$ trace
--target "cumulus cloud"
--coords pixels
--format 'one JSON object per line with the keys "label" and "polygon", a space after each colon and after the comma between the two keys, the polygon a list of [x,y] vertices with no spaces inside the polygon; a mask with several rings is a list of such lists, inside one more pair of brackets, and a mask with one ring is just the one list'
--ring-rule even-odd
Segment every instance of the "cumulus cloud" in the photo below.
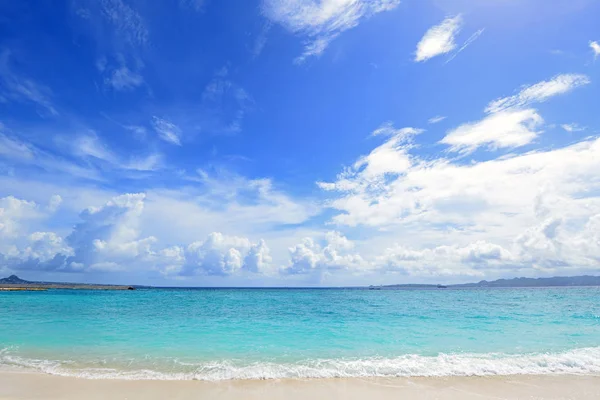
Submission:
{"label": "cumulus cloud", "polygon": [[[27,236],[27,240],[3,241],[7,244],[0,246],[0,253],[7,266],[15,270],[28,269],[68,272],[113,272],[144,268],[157,271],[166,276],[214,275],[223,276],[245,273],[269,275],[273,273],[272,260],[268,246],[264,240],[253,243],[246,237],[224,235],[213,231],[204,241],[196,241],[189,244],[160,248],[157,237],[143,235],[140,227],[146,195],[142,193],[118,195],[99,207],[89,207],[80,213],[80,223],[76,224],[71,233],[65,239],[54,232],[35,232]],[[20,228],[24,221],[37,215],[38,206],[34,203],[10,197],[0,200],[0,235],[6,239],[24,235],[27,231]]]}
{"label": "cumulus cloud", "polygon": [[597,58],[600,54],[600,44],[596,41],[590,41],[589,45],[591,49],[594,54],[594,58]]}
{"label": "cumulus cloud", "polygon": [[533,85],[523,87],[518,93],[512,96],[497,99],[489,103],[485,110],[487,113],[493,113],[513,108],[523,108],[535,103],[539,103],[544,102],[554,96],[567,93],[576,88],[589,84],[591,81],[586,75],[578,74],[562,74],[554,77],[550,80],[537,83]]}
{"label": "cumulus cloud", "polygon": [[[359,168],[345,169],[334,182],[320,182],[318,186],[334,194],[327,205],[339,212],[330,221],[340,226],[358,226],[377,229],[380,233],[369,251],[379,253],[374,263],[384,269],[417,276],[478,275],[508,270],[552,272],[588,270],[598,263],[597,221],[600,210],[600,183],[595,173],[600,167],[600,139],[594,138],[561,148],[545,151],[536,151],[466,164],[456,160],[441,158],[430,160],[412,154],[413,144],[400,143],[392,136],[388,141],[357,161]],[[314,265],[314,256],[309,243],[299,248],[304,265]],[[400,236],[406,242],[393,245],[381,244],[390,242],[381,238]],[[377,167],[391,158],[396,169]],[[511,110],[490,115],[495,116],[528,110]],[[467,141],[459,140],[448,145],[466,146]],[[482,129],[477,137],[484,137],[490,129]],[[525,115],[536,119],[534,111]],[[387,149],[389,153],[379,152],[379,148]],[[365,171],[375,171],[369,176]]]}
{"label": "cumulus cloud", "polygon": [[451,151],[459,152],[464,154],[469,153],[481,146],[487,146],[492,149],[505,148],[512,148],[522,146],[531,142],[541,133],[540,129],[544,121],[540,115],[533,109],[528,109],[524,110],[506,111],[491,114],[482,120],[477,122],[464,124],[448,132],[446,136],[440,142],[449,145]]}
{"label": "cumulus cloud", "polygon": [[477,241],[464,246],[446,245],[415,250],[398,245],[386,249],[382,255],[377,258],[377,264],[384,270],[412,276],[438,277],[459,275],[466,276],[483,276],[485,269],[491,269],[495,267],[505,267],[516,260],[510,252],[499,245],[482,241]]}
{"label": "cumulus cloud", "polygon": [[352,252],[354,246],[352,242],[338,232],[332,231],[326,234],[321,244],[312,238],[306,238],[300,243],[290,248],[290,264],[282,271],[287,274],[311,274],[315,273],[320,275],[328,271],[341,270],[350,270],[363,271],[370,268],[370,264],[362,258],[359,254]]}
{"label": "cumulus cloud", "polygon": [[12,196],[8,196],[0,199],[0,237],[6,238],[7,237],[15,236],[21,233],[21,223],[25,220],[35,218],[39,216],[38,205],[34,202],[18,199]]}
{"label": "cumulus cloud", "polygon": [[364,19],[378,13],[391,10],[398,6],[400,0],[325,0],[321,1],[307,0],[263,0],[262,6],[263,14],[273,22],[280,24],[293,33],[307,38],[302,55],[297,58],[296,62],[304,62],[307,58],[321,55],[332,40],[343,32],[356,26]]}
{"label": "cumulus cloud", "polygon": [[186,248],[186,263],[181,273],[185,275],[203,274],[210,275],[228,275],[236,273],[242,268],[244,255],[249,251],[251,244],[247,238],[232,236],[227,236],[217,232],[210,234],[206,240],[192,243]]}
{"label": "cumulus cloud", "polygon": [[47,207],[50,212],[54,212],[59,209],[63,201],[62,197],[59,195],[52,195],[48,203]]}
{"label": "cumulus cloud", "polygon": [[165,141],[172,144],[176,145],[181,146],[181,138],[182,132],[180,128],[172,122],[162,118],[153,115],[152,123],[154,130],[158,133],[160,138]]}
{"label": "cumulus cloud", "polygon": [[463,20],[461,15],[447,18],[439,24],[429,29],[417,45],[417,49],[415,55],[415,61],[418,62],[426,61],[436,56],[449,53],[456,48],[455,38],[460,31],[463,24]]}
{"label": "cumulus cloud", "polygon": [[270,254],[270,250],[265,241],[261,239],[258,243],[252,245],[250,249],[246,255],[244,259],[244,268],[250,272],[257,273],[264,273],[268,274],[272,268],[272,262],[273,260]]}

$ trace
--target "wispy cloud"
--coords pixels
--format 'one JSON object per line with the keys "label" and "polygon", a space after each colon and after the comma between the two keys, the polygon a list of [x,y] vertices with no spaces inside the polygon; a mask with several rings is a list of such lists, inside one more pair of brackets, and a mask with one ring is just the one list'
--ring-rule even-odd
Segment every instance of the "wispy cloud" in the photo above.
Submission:
{"label": "wispy cloud", "polygon": [[118,34],[131,44],[145,44],[148,40],[149,36],[149,32],[143,19],[138,12],[122,0],[101,0],[100,5],[103,17],[114,26]]}
{"label": "wispy cloud", "polygon": [[6,132],[5,133],[3,128],[0,132],[0,159],[9,160],[13,166],[24,167],[34,167],[51,173],[55,173],[59,172],[74,177],[95,180],[101,179],[96,170],[87,167],[83,167],[41,149],[34,145]]}
{"label": "wispy cloud", "polygon": [[428,120],[428,124],[435,124],[440,122],[446,119],[448,117],[444,116],[434,116]]}
{"label": "wispy cloud", "polygon": [[497,99],[489,103],[485,111],[489,113],[493,113],[511,108],[518,108],[525,107],[531,104],[536,103],[544,102],[554,96],[566,93],[576,88],[589,84],[591,81],[586,75],[578,74],[563,74],[556,76],[548,81],[543,81],[533,85],[523,87],[520,92],[512,96]]}
{"label": "wispy cloud", "polygon": [[533,109],[526,109],[528,110],[504,111],[495,113],[488,116],[482,120],[477,122],[464,124],[450,131],[440,142],[449,145],[451,151],[467,154],[482,146],[487,146],[492,149],[503,148],[512,148],[522,146],[527,144],[534,140],[540,133],[540,128],[543,123],[542,117]]}
{"label": "wispy cloud", "polygon": [[202,97],[202,110],[203,124],[206,129],[219,133],[239,133],[242,128],[242,124],[247,112],[254,106],[254,101],[248,92],[234,81],[230,76],[229,69],[225,66],[216,72],[212,80],[208,83],[203,92]]}
{"label": "wispy cloud", "polygon": [[156,153],[152,153],[146,156],[138,156],[125,159],[117,154],[111,149],[97,136],[95,132],[91,131],[86,134],[81,135],[70,140],[73,155],[83,159],[94,159],[105,163],[108,168],[135,171],[155,171],[162,168],[162,155]]}
{"label": "wispy cloud", "polygon": [[458,16],[446,18],[442,23],[431,28],[427,31],[421,40],[417,45],[417,49],[415,55],[415,61],[418,62],[426,61],[434,57],[451,52],[456,48],[455,38],[460,31],[463,24],[463,20],[461,15],[456,15]]}
{"label": "wispy cloud", "polygon": [[143,77],[139,74],[130,70],[127,66],[124,65],[112,71],[109,76],[104,79],[104,83],[109,86],[116,90],[125,91],[134,89],[142,85],[144,81]]}
{"label": "wispy cloud", "polygon": [[58,112],[51,101],[52,91],[47,87],[38,83],[31,79],[14,72],[10,67],[10,58],[11,54],[9,50],[3,50],[0,54],[0,93],[5,99],[19,102],[35,104],[46,112],[54,116],[58,116]]}
{"label": "wispy cloud", "polygon": [[161,139],[169,143],[176,145],[181,146],[181,138],[182,133],[181,129],[177,125],[172,122],[162,118],[153,115],[152,122],[153,127],[158,134]]}
{"label": "wispy cloud", "polygon": [[262,52],[267,42],[268,33],[269,33],[272,27],[271,21],[264,23],[259,33],[255,39],[252,48],[252,53],[253,57],[258,57]]}
{"label": "wispy cloud", "polygon": [[102,76],[104,85],[118,91],[129,91],[143,85],[145,81],[141,73],[144,67],[140,49],[146,47],[150,40],[150,33],[143,16],[132,6],[133,2],[126,0],[80,0],[75,11],[76,15],[83,21],[82,25],[87,33],[97,42],[97,47],[102,51],[95,63],[97,69]]}
{"label": "wispy cloud", "polygon": [[448,132],[441,142],[450,146],[449,150],[463,154],[468,154],[480,147],[486,147],[492,150],[504,148],[513,148],[527,145],[537,138],[542,131],[544,120],[535,109],[529,107],[533,104],[546,101],[555,96],[567,93],[576,88],[591,83],[586,75],[570,74],[563,74],[556,76],[550,80],[522,87],[518,93],[512,96],[497,99],[489,103],[485,109],[487,116],[479,121],[466,123]]}
{"label": "wispy cloud", "polygon": [[303,36],[307,38],[303,52],[294,62],[301,63],[310,57],[321,55],[333,39],[343,32],[358,25],[362,19],[378,13],[391,10],[398,6],[401,0],[325,0],[318,2],[311,0],[263,0],[262,9],[265,16],[274,22],[282,25],[292,33]]}
{"label": "wispy cloud", "polygon": [[586,128],[582,127],[575,123],[571,123],[573,124],[562,124],[561,127],[566,131],[570,133],[584,131],[585,129]]}
{"label": "wispy cloud", "polygon": [[447,63],[451,61],[460,53],[464,50],[476,40],[479,38],[484,31],[484,29],[480,29],[470,36],[461,47],[450,56],[446,62]]}

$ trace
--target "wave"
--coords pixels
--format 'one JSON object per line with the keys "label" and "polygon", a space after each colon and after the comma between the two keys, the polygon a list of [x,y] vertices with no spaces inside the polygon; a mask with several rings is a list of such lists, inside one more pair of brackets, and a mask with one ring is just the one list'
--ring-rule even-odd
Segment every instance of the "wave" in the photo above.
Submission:
{"label": "wave", "polygon": [[151,369],[81,368],[76,368],[73,361],[45,360],[26,358],[11,354],[7,349],[0,351],[0,366],[6,368],[15,368],[55,375],[97,379],[156,380],[204,380],[208,381],[310,378],[392,377],[436,377],[459,376],[526,375],[566,374],[589,375],[600,375],[600,347],[578,349],[557,353],[543,353],[512,355],[495,353],[479,354],[440,354],[436,356],[407,355],[389,358],[341,359],[325,359],[305,360],[292,363],[258,362],[244,364],[231,361],[217,361],[194,364],[174,362],[181,368],[171,368],[168,372]]}

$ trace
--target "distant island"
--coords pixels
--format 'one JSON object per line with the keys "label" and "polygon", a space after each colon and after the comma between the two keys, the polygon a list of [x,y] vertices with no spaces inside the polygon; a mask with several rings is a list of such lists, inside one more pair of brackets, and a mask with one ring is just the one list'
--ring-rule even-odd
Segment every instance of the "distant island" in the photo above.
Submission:
{"label": "distant island", "polygon": [[531,287],[566,287],[589,286],[600,286],[600,276],[586,276],[562,277],[536,278],[529,278],[521,277],[509,279],[500,279],[492,281],[483,280],[476,283],[472,283],[448,285],[408,284],[385,285],[376,287],[372,286],[369,288],[396,289],[427,289],[450,288],[508,288]]}
{"label": "distant island", "polygon": [[24,280],[15,275],[8,276],[10,277],[0,279],[0,291],[41,291],[51,289],[74,289],[97,290],[135,290],[135,286],[111,285],[75,283],[42,282],[35,282]]}

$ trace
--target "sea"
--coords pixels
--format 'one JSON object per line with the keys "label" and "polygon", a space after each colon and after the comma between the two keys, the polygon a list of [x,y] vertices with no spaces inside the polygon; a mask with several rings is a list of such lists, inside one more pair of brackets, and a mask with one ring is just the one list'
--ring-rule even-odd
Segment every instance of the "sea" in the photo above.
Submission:
{"label": "sea", "polygon": [[415,290],[313,289],[139,289],[134,291],[54,290],[35,292],[0,292],[0,370],[20,370],[94,379],[219,380],[258,379],[421,376],[425,377],[510,375],[519,374],[600,374],[600,287],[582,288],[456,289]]}

